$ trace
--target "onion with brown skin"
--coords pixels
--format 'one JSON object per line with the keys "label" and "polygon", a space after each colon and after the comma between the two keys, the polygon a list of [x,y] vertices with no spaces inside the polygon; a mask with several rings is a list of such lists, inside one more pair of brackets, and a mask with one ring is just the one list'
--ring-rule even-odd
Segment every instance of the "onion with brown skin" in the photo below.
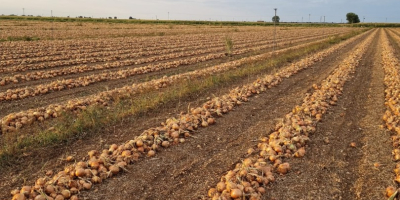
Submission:
{"label": "onion with brown skin", "polygon": [[155,151],[154,150],[150,150],[150,152],[149,150],[147,155],[150,157],[156,156],[155,155]]}
{"label": "onion with brown skin", "polygon": [[119,173],[120,169],[119,167],[115,165],[111,165],[109,168],[110,172],[115,175]]}
{"label": "onion with brown skin", "polygon": [[86,173],[84,169],[82,168],[78,168],[77,170],[76,168],[75,175],[78,177],[82,177],[86,176]]}
{"label": "onion with brown skin", "polygon": [[92,177],[92,182],[96,184],[103,182],[101,181],[103,180],[99,177],[97,176],[93,176],[95,177]]}
{"label": "onion with brown skin", "polygon": [[62,190],[61,193],[62,196],[67,199],[71,197],[71,192],[68,190]]}
{"label": "onion with brown skin", "polygon": [[221,192],[226,189],[226,184],[224,182],[220,182],[218,183],[216,188],[218,192]]}
{"label": "onion with brown skin", "polygon": [[230,196],[235,199],[238,198],[242,197],[243,195],[243,194],[242,190],[238,189],[232,189],[230,193]]}

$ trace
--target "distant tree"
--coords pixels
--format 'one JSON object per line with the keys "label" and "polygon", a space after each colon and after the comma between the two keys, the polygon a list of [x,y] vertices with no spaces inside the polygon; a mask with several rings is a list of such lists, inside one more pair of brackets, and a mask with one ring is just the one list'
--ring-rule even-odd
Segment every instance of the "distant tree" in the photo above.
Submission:
{"label": "distant tree", "polygon": [[129,19],[133,19],[132,15],[131,17],[130,15]]}
{"label": "distant tree", "polygon": [[354,23],[359,23],[360,21],[359,16],[356,14],[351,12],[346,14],[346,20],[349,21],[347,22],[351,24]]}
{"label": "distant tree", "polygon": [[273,16],[272,18],[272,22],[274,22],[279,23],[280,19],[280,17],[278,16]]}

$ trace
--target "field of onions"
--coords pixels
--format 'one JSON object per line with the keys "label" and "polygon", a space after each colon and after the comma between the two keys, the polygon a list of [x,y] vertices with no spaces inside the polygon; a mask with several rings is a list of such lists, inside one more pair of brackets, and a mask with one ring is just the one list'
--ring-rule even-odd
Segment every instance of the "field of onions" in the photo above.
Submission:
{"label": "field of onions", "polygon": [[[11,138],[23,148],[12,155],[4,150],[0,170],[0,199],[26,200],[103,199],[206,199],[221,200],[292,199],[396,199],[400,182],[399,117],[400,29],[357,29],[341,27],[299,28],[278,27],[276,44],[273,40],[274,29],[270,27],[245,27],[164,25],[90,24],[5,21],[0,28],[10,27],[0,38],[31,36],[42,38],[37,41],[12,41],[0,42],[0,127],[0,143],[6,148]],[[149,108],[144,114],[120,116],[119,121],[110,121],[110,126],[82,130],[74,137],[58,141],[51,138],[51,131],[59,132],[63,129],[57,129],[58,120],[80,120],[87,115],[87,121],[95,123],[96,111],[118,113],[121,103],[132,102],[138,98],[152,98],[172,93],[178,98],[160,107]],[[183,97],[180,93],[193,84],[199,84],[212,79],[212,85]],[[33,148],[23,147],[28,139],[47,145],[34,144]],[[287,57],[297,52],[306,52],[307,48],[316,48],[310,53],[304,53],[299,56]],[[251,74],[251,68],[261,70]]]}
{"label": "field of onions", "polygon": [[[245,62],[260,60],[270,56],[274,47],[280,49],[274,53],[280,54],[331,37],[350,32],[354,29],[345,28],[286,29],[280,30],[275,44],[272,40],[272,28],[257,29],[250,26],[247,30],[237,30],[226,33],[214,32],[203,34],[184,34],[177,36],[128,37],[112,38],[101,40],[92,39],[56,40],[47,40],[31,42],[4,42],[0,44],[5,51],[1,52],[4,59],[0,62],[2,74],[0,80],[1,121],[1,132],[12,132],[35,122],[42,122],[47,119],[56,118],[63,112],[78,111],[94,104],[109,106],[109,97],[117,93],[134,94],[143,89],[140,82],[135,79],[138,75],[151,75],[156,72],[159,77],[164,71],[176,69],[173,73],[178,74],[185,73],[198,69],[192,77],[218,72],[221,68],[228,70]],[[160,88],[167,84],[174,76],[160,78],[146,84],[145,88]],[[230,39],[235,45],[228,51],[225,41]],[[46,99],[46,95],[51,95],[51,103],[41,100]],[[32,105],[32,100],[41,104]],[[32,44],[39,47],[32,48]],[[111,86],[114,90],[108,91]],[[107,82],[114,83],[109,86]],[[19,110],[14,106],[19,105]],[[225,66],[221,67],[217,64]]]}

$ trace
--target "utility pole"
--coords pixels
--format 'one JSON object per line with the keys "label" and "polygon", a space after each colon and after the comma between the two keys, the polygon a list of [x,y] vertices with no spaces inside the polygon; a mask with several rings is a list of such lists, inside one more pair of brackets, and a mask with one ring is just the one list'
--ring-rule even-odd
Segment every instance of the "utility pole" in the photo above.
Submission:
{"label": "utility pole", "polygon": [[168,13],[168,21],[169,19],[169,11]]}
{"label": "utility pole", "polygon": [[23,9],[23,16],[25,16],[24,7]]}
{"label": "utility pole", "polygon": [[365,21],[365,16],[363,16],[363,24]]}
{"label": "utility pole", "polygon": [[51,17],[53,17],[53,13],[51,9]]}
{"label": "utility pole", "polygon": [[302,24],[303,22],[303,15],[302,17]]}
{"label": "utility pole", "polygon": [[387,22],[387,16],[386,18],[386,24]]}
{"label": "utility pole", "polygon": [[309,14],[309,21],[311,24],[310,18],[311,14]]}
{"label": "utility pole", "polygon": [[277,8],[274,8],[275,12],[274,23],[274,30],[275,28],[274,33],[274,45],[273,49],[275,52],[276,40],[276,25],[277,17],[276,16]]}
{"label": "utility pole", "polygon": [[325,15],[324,17],[324,24],[325,22]]}

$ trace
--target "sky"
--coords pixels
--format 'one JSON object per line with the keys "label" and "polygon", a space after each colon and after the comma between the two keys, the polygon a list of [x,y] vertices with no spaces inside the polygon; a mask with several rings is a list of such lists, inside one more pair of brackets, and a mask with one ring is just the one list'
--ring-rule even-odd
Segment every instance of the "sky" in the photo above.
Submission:
{"label": "sky", "polygon": [[317,22],[324,21],[325,16],[325,22],[346,22],[346,13],[351,12],[356,13],[362,22],[388,22],[395,23],[400,22],[400,0],[353,0],[349,1],[345,0],[0,0],[0,14],[8,15],[12,14],[19,15],[32,15],[51,16],[51,12],[54,16],[67,17],[83,16],[99,18],[116,16],[120,19],[126,19],[131,16],[138,19],[183,20],[201,20],[224,21],[271,21],[274,14],[274,8],[277,8],[277,14],[282,22]]}

